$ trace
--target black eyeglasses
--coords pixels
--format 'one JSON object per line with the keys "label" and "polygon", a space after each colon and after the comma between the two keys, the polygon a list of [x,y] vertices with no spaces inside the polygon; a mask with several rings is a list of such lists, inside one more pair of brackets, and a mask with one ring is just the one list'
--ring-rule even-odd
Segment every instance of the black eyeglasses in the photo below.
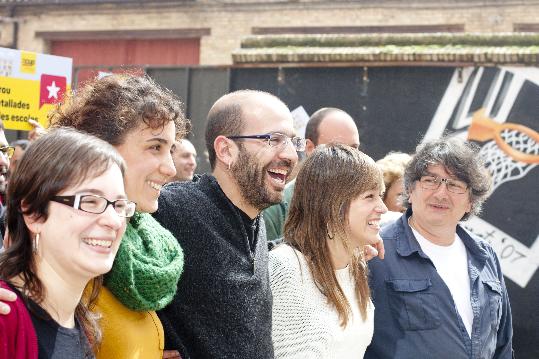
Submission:
{"label": "black eyeglasses", "polygon": [[422,188],[429,190],[437,190],[440,186],[442,182],[446,183],[447,190],[453,193],[458,194],[463,194],[468,190],[468,185],[464,182],[460,180],[456,180],[448,178],[442,178],[434,176],[426,175],[428,176],[423,176],[419,179]]}
{"label": "black eyeglasses", "polygon": [[257,135],[246,135],[232,136],[228,136],[228,138],[233,140],[238,139],[259,139],[266,140],[269,146],[274,147],[284,147],[289,140],[291,142],[296,151],[300,152],[305,150],[306,142],[304,138],[298,137],[290,137],[286,135],[281,133],[276,132],[272,133]]}
{"label": "black eyeglasses", "polygon": [[11,146],[3,146],[1,147],[0,148],[0,152],[4,154],[8,159],[11,159],[15,151],[15,148]]}
{"label": "black eyeglasses", "polygon": [[112,205],[118,216],[127,218],[133,216],[137,204],[126,199],[119,199],[114,201],[110,201],[102,196],[95,195],[91,195],[75,194],[77,195],[65,196],[55,196],[50,200],[52,201],[60,203],[88,213],[99,214],[104,213],[108,205]]}

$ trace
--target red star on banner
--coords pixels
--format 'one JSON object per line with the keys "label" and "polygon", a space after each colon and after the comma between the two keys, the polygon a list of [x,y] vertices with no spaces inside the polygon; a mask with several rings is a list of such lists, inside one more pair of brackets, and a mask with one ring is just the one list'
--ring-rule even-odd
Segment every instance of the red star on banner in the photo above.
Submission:
{"label": "red star on banner", "polygon": [[56,76],[52,75],[42,74],[40,81],[40,108],[45,104],[53,104],[61,101],[62,100],[66,90],[66,76]]}

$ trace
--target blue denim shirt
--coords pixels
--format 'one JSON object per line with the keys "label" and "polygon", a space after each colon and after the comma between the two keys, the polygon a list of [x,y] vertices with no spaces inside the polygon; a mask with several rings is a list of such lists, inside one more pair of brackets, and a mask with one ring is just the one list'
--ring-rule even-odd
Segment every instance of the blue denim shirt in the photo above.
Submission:
{"label": "blue denim shirt", "polygon": [[369,262],[370,276],[373,301],[375,305],[375,322],[373,338],[364,358],[414,358],[448,358],[455,359],[512,358],[512,322],[510,305],[502,273],[498,259],[492,248],[484,241],[474,238],[459,225],[456,230],[465,245],[468,255],[468,271],[470,279],[473,320],[471,339],[457,310],[449,290],[429,258],[421,249],[408,224],[408,219],[412,212],[410,210],[397,221],[383,228],[381,233],[384,243],[386,252],[384,260],[374,259]]}

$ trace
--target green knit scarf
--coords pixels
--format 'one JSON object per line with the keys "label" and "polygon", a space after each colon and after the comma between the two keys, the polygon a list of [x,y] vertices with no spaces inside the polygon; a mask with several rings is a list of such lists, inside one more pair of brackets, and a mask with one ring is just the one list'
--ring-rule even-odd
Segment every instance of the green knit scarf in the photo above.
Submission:
{"label": "green knit scarf", "polygon": [[177,284],[183,269],[183,252],[177,240],[169,231],[164,228],[149,214],[136,212],[128,224],[113,265],[112,269],[105,277],[105,285],[118,299],[122,304],[131,309],[137,311],[158,310],[163,308],[172,301],[177,289]]}

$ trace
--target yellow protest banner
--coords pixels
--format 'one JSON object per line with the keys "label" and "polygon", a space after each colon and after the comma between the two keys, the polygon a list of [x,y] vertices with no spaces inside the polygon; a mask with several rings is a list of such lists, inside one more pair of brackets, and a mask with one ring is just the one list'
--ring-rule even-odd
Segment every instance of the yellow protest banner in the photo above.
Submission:
{"label": "yellow protest banner", "polygon": [[61,57],[20,51],[16,50],[0,48],[0,98],[0,117],[6,129],[19,130],[28,130],[32,128],[27,121],[31,119],[37,121],[43,125],[47,126],[47,115],[56,103],[62,100],[66,93],[70,91],[72,59]]}

